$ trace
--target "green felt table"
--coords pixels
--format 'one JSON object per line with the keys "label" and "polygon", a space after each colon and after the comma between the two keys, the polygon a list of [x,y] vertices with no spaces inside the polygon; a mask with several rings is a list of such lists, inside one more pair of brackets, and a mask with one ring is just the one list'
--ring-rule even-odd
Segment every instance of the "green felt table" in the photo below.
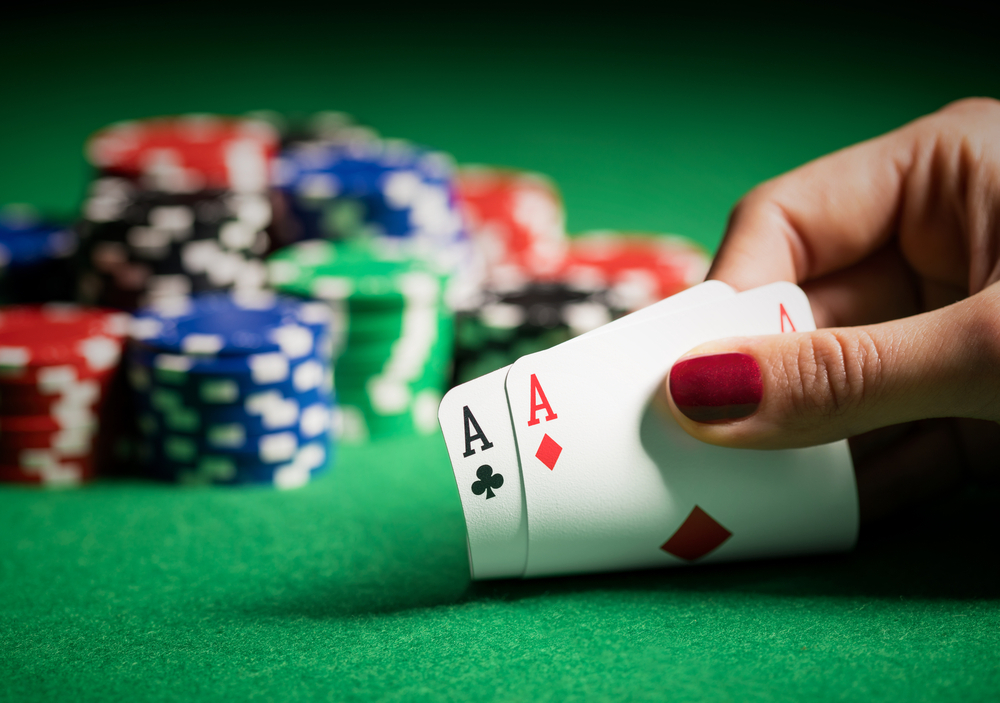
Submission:
{"label": "green felt table", "polygon": [[[567,700],[996,700],[1000,694],[1000,577],[996,493],[976,488],[864,532],[854,553],[708,568],[470,584],[460,503],[442,440],[433,435],[341,449],[333,471],[301,490],[181,488],[135,480],[106,480],[65,492],[0,486],[0,700],[260,700],[402,701]],[[880,133],[963,95],[1000,95],[1000,72],[980,22],[942,18],[901,28],[894,16],[858,9],[842,17],[663,16],[653,22],[632,11],[588,19],[540,13],[532,6],[435,21],[417,8],[395,23],[385,8],[344,12],[296,6],[274,14],[244,6],[208,11],[195,3],[138,10],[123,4],[99,14],[43,3],[7,20],[0,47],[0,202],[26,201],[54,211],[72,212],[85,185],[81,143],[90,131],[118,119],[190,111],[239,113],[259,107],[291,112],[336,108],[354,113],[385,133],[440,147],[466,163],[499,163],[548,173],[563,187],[572,231],[604,228],[678,232],[715,248],[732,203],[753,184],[831,150]]]}

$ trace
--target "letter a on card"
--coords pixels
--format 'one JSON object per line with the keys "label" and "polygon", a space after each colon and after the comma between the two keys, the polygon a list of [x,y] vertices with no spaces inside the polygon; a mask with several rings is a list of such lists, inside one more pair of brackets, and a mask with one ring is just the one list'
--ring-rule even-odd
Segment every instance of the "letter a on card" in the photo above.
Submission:
{"label": "letter a on card", "polygon": [[547,422],[558,418],[557,414],[553,411],[537,378],[536,374],[531,374],[530,379],[530,418],[528,422],[528,426],[533,426],[538,424],[539,420],[537,416],[538,411],[544,410],[546,414],[545,419]]}

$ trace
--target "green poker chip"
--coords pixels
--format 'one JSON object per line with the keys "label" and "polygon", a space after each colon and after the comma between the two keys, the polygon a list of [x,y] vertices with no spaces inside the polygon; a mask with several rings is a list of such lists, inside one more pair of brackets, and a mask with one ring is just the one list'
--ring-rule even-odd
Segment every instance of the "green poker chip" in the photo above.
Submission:
{"label": "green poker chip", "polygon": [[368,244],[340,245],[326,240],[311,240],[281,249],[268,259],[268,274],[272,285],[280,291],[337,303],[347,303],[351,313],[359,311],[389,310],[406,306],[439,305],[443,294],[445,280],[425,262],[417,258],[405,257],[388,249]]}

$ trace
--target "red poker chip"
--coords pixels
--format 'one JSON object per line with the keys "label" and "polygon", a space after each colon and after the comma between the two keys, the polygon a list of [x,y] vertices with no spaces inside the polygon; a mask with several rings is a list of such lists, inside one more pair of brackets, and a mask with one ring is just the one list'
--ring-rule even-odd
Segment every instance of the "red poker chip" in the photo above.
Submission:
{"label": "red poker chip", "polygon": [[565,213],[561,197],[554,184],[543,176],[526,172],[488,167],[468,167],[459,170],[455,181],[457,198],[471,236],[481,253],[485,264],[491,271],[509,266],[530,276],[551,274],[558,269],[566,253]]}
{"label": "red poker chip", "polygon": [[0,482],[35,484],[58,486],[65,486],[74,485],[91,480],[95,474],[95,465],[92,458],[84,459],[67,459],[59,461],[46,461],[36,464],[24,466],[17,464],[0,464]]}
{"label": "red poker chip", "polygon": [[12,415],[46,415],[59,412],[64,408],[88,408],[95,412],[100,412],[106,400],[106,391],[98,385],[98,392],[42,394],[38,393],[28,394],[16,394],[8,393],[6,387],[0,386],[0,417]]}
{"label": "red poker chip", "polygon": [[0,442],[0,465],[21,465],[50,457],[62,460],[91,458],[96,452],[97,442],[94,436],[82,435],[74,439],[67,438],[51,440],[51,446],[36,446],[24,447],[10,446],[5,443]]}
{"label": "red poker chip", "polygon": [[144,187],[171,192],[192,192],[208,188],[263,191],[267,187],[271,162],[279,146],[279,137],[272,126],[259,120],[200,115],[152,118],[112,125],[92,135],[86,149],[90,163],[105,173],[143,181]]}
{"label": "red poker chip", "polygon": [[9,452],[13,452],[25,449],[50,449],[66,453],[78,452],[80,447],[90,443],[92,447],[96,441],[97,433],[92,430],[84,429],[67,430],[32,432],[4,432],[0,437],[0,450]]}
{"label": "red poker chip", "polygon": [[611,290],[625,309],[635,310],[684,290],[702,281],[710,264],[710,257],[704,249],[690,240],[674,235],[662,235],[608,232],[592,232],[572,238],[566,257],[558,276],[566,280],[603,285]]}
{"label": "red poker chip", "polygon": [[0,307],[0,381],[34,383],[51,372],[47,367],[75,367],[79,377],[99,375],[112,371],[120,362],[128,318],[122,313],[65,304]]}
{"label": "red poker chip", "polygon": [[91,408],[68,408],[61,412],[44,415],[8,415],[0,416],[0,444],[8,442],[8,436],[18,433],[56,432],[62,430],[95,430],[99,427],[98,414]]}

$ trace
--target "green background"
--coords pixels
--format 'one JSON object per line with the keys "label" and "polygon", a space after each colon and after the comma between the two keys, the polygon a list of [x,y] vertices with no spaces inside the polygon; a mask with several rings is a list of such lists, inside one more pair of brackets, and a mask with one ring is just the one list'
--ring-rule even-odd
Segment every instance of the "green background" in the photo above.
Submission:
{"label": "green background", "polygon": [[[185,489],[139,482],[105,481],[71,492],[0,487],[0,698],[8,700],[676,700],[995,700],[1000,694],[1000,576],[996,493],[975,490],[863,532],[858,550],[848,555],[707,568],[470,585],[460,504],[442,441],[432,436],[343,449],[333,472],[301,490]],[[740,7],[650,17],[621,4],[595,17],[567,16],[520,4],[432,17],[422,9],[350,8],[165,5],[140,9],[124,4],[79,11],[44,2],[5,19],[0,36],[0,202],[26,201],[55,212],[72,212],[86,184],[80,146],[88,133],[111,121],[160,113],[347,110],[384,132],[449,150],[460,162],[499,163],[548,173],[563,189],[572,231],[605,228],[675,231],[716,247],[732,203],[753,184],[836,148],[871,137],[965,95],[1000,95],[991,17],[977,17],[970,6],[921,22],[867,6],[804,17],[794,7],[763,17]]]}

